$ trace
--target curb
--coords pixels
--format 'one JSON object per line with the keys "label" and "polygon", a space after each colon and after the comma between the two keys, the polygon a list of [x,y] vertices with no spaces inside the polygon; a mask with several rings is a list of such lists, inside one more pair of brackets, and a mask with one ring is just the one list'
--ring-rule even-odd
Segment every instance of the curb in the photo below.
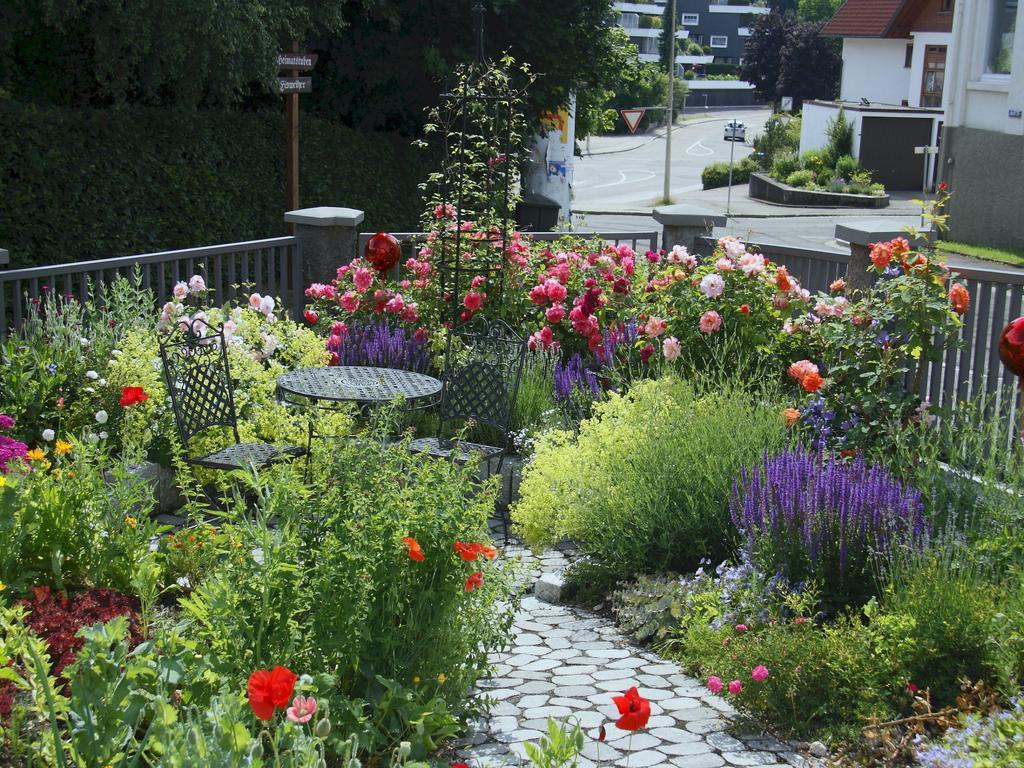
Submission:
{"label": "curb", "polygon": [[[592,151],[581,155],[582,158],[624,153],[636,150],[664,137],[665,133],[664,129],[656,129],[648,140],[634,146],[627,148],[602,151]],[[677,123],[674,129],[716,122],[726,121],[732,118],[726,116],[721,117],[710,117],[691,120],[684,120],[680,123]]]}

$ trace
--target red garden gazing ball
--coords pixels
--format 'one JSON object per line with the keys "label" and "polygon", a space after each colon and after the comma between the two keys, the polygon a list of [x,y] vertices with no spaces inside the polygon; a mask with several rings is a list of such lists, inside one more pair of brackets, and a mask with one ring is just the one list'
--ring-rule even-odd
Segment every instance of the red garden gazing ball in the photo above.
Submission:
{"label": "red garden gazing ball", "polygon": [[383,273],[393,268],[398,262],[401,254],[399,241],[391,234],[384,232],[379,232],[368,240],[365,249],[365,258],[377,272]]}
{"label": "red garden gazing ball", "polygon": [[[1024,317],[1020,317],[1007,324],[1000,335],[999,344],[999,355],[1005,366],[1015,375],[1019,377],[1024,376]],[[1024,387],[1024,378],[1021,378],[1021,386]]]}

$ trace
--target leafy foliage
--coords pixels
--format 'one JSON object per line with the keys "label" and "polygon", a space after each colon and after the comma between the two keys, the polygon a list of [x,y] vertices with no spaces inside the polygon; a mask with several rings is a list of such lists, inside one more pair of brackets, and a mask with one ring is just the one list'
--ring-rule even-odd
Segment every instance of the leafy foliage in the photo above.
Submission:
{"label": "leafy foliage", "polygon": [[817,98],[832,99],[838,86],[841,64],[839,41],[821,36],[821,24],[800,23],[790,15],[771,13],[759,17],[747,42],[739,76],[755,85],[755,92],[761,99],[775,104],[784,96],[792,96],[797,107],[805,100]]}
{"label": "leafy foliage", "polygon": [[[102,258],[284,234],[284,116],[274,112],[185,111],[167,108],[129,107],[112,112],[102,109],[69,109],[20,103],[0,97],[0,187],[7,202],[0,213],[0,242],[11,251],[12,267]],[[414,227],[421,197],[415,185],[425,176],[429,155],[410,148],[406,141],[390,134],[362,134],[313,116],[302,117],[300,156],[317,161],[304,163],[301,179],[301,200],[356,206],[366,211],[368,228],[403,230]]]}
{"label": "leafy foliage", "polygon": [[694,568],[702,557],[724,557],[734,539],[728,522],[727,493],[740,466],[758,455],[763,447],[781,443],[783,429],[778,410],[736,387],[700,395],[693,386],[668,375],[658,380],[638,382],[624,395],[612,395],[607,402],[596,405],[594,417],[582,423],[578,437],[558,431],[541,437],[533,462],[525,469],[520,500],[513,509],[513,521],[532,547],[540,547],[569,536],[587,557],[573,567],[594,591],[607,590],[619,580],[650,572]]}

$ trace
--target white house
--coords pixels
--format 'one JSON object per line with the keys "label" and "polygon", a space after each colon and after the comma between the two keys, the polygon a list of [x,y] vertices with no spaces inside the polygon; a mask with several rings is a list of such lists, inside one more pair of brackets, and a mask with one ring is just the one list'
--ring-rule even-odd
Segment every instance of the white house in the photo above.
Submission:
{"label": "white house", "polygon": [[958,0],[955,19],[956,36],[949,57],[950,73],[946,80],[947,118],[943,136],[942,173],[952,192],[950,204],[950,239],[1007,248],[1024,250],[1024,196],[1020,192],[1024,171],[1024,43],[1015,28],[1024,24],[1024,11],[1016,0]]}
{"label": "white house", "polygon": [[[838,102],[805,101],[801,137],[801,151],[822,147],[826,143],[825,128],[843,106],[846,118],[854,123],[854,156],[890,189],[919,189],[932,186],[937,181],[936,162],[946,102],[947,53],[953,38],[954,0],[847,0],[823,29],[823,34],[842,38],[842,75]],[[921,146],[929,148],[919,155]]]}

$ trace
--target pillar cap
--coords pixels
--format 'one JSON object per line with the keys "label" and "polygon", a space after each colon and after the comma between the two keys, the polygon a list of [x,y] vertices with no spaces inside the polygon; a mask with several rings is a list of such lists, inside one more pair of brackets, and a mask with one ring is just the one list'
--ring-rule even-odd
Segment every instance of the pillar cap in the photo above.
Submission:
{"label": "pillar cap", "polygon": [[340,207],[320,206],[285,212],[284,219],[287,223],[327,227],[332,226],[355,227],[364,220],[364,212],[357,209]]}
{"label": "pillar cap", "polygon": [[715,226],[722,227],[727,225],[727,218],[723,215],[701,207],[689,204],[677,204],[654,208],[653,215],[654,220],[663,226]]}
{"label": "pillar cap", "polygon": [[[906,238],[912,247],[919,247],[927,243],[926,237],[912,239],[906,231],[898,227],[890,217],[874,217],[876,218],[859,219],[835,225],[835,238],[853,245],[865,246],[879,242],[885,242],[898,237]],[[928,232],[927,227],[921,231]]]}

